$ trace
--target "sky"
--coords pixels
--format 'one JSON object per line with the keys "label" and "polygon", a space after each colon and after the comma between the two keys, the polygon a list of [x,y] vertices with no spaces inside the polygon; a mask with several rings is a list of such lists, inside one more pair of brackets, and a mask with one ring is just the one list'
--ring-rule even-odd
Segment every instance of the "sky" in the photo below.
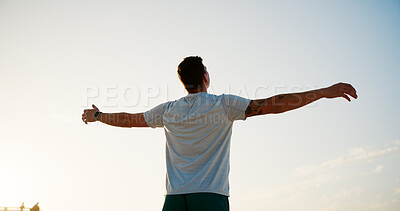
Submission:
{"label": "sky", "polygon": [[165,190],[165,139],[163,129],[139,128],[117,128],[98,123],[86,125],[81,120],[82,111],[94,104],[103,112],[143,112],[163,102],[176,99],[187,95],[176,74],[177,66],[185,56],[198,55],[202,57],[210,75],[211,85],[208,91],[217,95],[228,93],[252,99],[265,98],[276,94],[305,91],[329,86],[338,82],[351,83],[357,90],[359,98],[349,103],[344,99],[322,99],[303,108],[281,114],[253,117],[234,123],[231,148],[230,199],[231,210],[400,210],[400,82],[400,1],[385,0],[226,1],[156,1],[86,0],[54,1],[0,0],[0,207],[19,207],[23,201],[26,207],[31,207],[38,202],[43,211],[90,210],[162,210]]}

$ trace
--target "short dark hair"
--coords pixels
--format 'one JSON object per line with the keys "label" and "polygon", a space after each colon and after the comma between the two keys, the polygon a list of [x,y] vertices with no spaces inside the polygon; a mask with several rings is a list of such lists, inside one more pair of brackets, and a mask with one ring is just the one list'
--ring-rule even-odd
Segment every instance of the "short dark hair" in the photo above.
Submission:
{"label": "short dark hair", "polygon": [[184,85],[186,89],[189,93],[202,88],[201,87],[203,82],[203,75],[205,74],[205,70],[204,66],[202,62],[202,58],[198,56],[190,56],[190,57],[183,58],[185,59],[178,65],[178,70],[177,70],[179,78]]}

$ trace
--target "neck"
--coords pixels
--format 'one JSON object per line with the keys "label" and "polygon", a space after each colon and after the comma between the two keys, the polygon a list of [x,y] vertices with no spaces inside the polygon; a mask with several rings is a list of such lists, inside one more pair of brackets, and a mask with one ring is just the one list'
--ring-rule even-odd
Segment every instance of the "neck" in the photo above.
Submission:
{"label": "neck", "polygon": [[202,89],[194,90],[190,92],[189,93],[189,94],[193,94],[203,92],[207,93],[207,89],[203,88]]}

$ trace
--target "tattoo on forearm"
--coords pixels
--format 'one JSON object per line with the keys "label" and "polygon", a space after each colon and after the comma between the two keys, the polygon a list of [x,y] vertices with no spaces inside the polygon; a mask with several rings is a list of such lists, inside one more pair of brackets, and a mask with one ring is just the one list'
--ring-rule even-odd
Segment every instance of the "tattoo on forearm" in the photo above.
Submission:
{"label": "tattoo on forearm", "polygon": [[263,114],[263,107],[267,104],[268,100],[270,104],[274,106],[282,104],[281,100],[286,97],[286,94],[282,94],[271,98],[255,100],[252,100],[246,110],[245,113],[247,117],[257,115]]}
{"label": "tattoo on forearm", "polygon": [[245,112],[246,116],[252,116],[262,114],[262,107],[267,103],[267,99],[262,99],[258,100],[252,100],[249,104]]}
{"label": "tattoo on forearm", "polygon": [[[282,94],[278,95],[265,99],[256,100],[252,100],[246,110],[245,113],[247,117],[257,115],[269,113],[282,113],[291,110],[299,108],[312,102],[320,98],[315,91],[310,91],[308,92],[298,93]],[[268,106],[265,106],[267,103],[268,100]]]}

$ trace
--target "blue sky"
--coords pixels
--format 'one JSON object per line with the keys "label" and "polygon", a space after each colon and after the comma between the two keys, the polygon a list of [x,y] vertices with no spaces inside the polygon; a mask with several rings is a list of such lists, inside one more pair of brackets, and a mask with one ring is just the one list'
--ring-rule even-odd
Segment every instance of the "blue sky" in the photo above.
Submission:
{"label": "blue sky", "polygon": [[163,102],[184,96],[185,92],[176,75],[176,67],[183,58],[190,55],[201,55],[210,74],[211,82],[210,92],[215,94],[230,93],[253,99],[268,97],[275,94],[309,90],[328,86],[341,81],[351,83],[357,89],[359,98],[350,103],[343,99],[322,100],[300,109],[283,114],[249,118],[235,123],[231,151],[231,210],[363,210],[398,210],[400,206],[400,133],[399,91],[400,67],[400,1],[145,1],[13,1],[1,0],[0,5],[0,95],[1,99],[0,120],[0,206],[19,206],[22,201],[31,208],[38,200],[43,210],[106,210],[112,209],[160,210],[163,202],[165,171],[164,137],[162,129],[115,128],[97,123],[86,126],[80,119],[82,110],[94,103],[104,112],[143,112]]}

